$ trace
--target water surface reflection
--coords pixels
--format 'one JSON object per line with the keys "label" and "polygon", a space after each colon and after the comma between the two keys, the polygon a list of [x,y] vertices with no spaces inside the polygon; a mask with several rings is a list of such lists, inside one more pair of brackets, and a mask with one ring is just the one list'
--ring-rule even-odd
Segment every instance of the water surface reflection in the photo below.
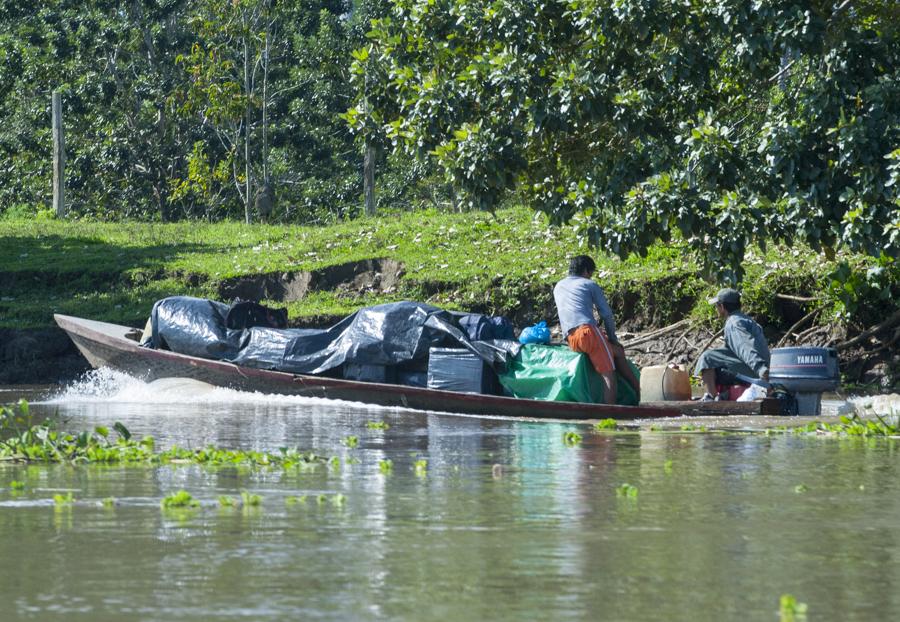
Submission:
{"label": "water surface reflection", "polygon": [[[136,435],[153,434],[162,445],[239,447],[272,451],[287,445],[339,457],[341,466],[308,472],[255,471],[177,466],[143,468],[0,465],[0,554],[4,560],[0,587],[5,619],[128,620],[434,619],[769,620],[776,618],[779,595],[789,592],[809,605],[811,620],[886,620],[898,616],[898,463],[895,443],[785,436],[655,433],[607,434],[569,424],[457,417],[275,396],[169,390],[165,395],[124,378],[108,377],[108,383],[77,387],[33,406],[41,414],[57,412],[73,430],[121,421]],[[162,513],[159,500],[177,489],[187,489],[204,504],[196,513]],[[243,489],[263,496],[261,508],[222,508],[218,496],[238,496]],[[54,507],[53,493],[73,490],[74,506]],[[576,429],[585,437],[575,448],[563,444],[564,432]],[[617,493],[623,483],[638,487],[634,499]],[[417,475],[413,463],[426,459],[428,470]],[[368,428],[369,420],[389,423],[387,430]],[[390,459],[395,467],[386,475],[378,461]],[[9,489],[12,479],[26,483],[21,493]],[[351,449],[342,440],[358,435],[359,446]],[[100,500],[113,497],[117,504],[106,508]]]}

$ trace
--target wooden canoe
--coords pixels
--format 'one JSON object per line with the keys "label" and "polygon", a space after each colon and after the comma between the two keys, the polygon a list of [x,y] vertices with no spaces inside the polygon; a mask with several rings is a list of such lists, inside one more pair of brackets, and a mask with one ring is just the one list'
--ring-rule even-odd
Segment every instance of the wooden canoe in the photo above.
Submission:
{"label": "wooden canoe", "polygon": [[519,417],[531,419],[611,419],[623,420],[680,416],[688,411],[712,415],[733,414],[761,414],[761,403],[714,402],[700,405],[696,402],[663,402],[630,406],[542,401],[501,396],[473,394],[400,385],[363,382],[243,367],[226,362],[184,355],[169,351],[146,348],[126,336],[135,329],[109,323],[56,314],[54,318],[94,368],[107,367],[124,372],[148,382],[162,378],[191,378],[217,386],[246,391],[315,397],[375,405],[462,414]]}

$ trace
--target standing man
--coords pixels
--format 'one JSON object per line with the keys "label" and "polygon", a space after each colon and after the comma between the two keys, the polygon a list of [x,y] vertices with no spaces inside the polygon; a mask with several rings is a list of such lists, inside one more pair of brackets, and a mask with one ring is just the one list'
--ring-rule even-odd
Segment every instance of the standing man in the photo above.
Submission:
{"label": "standing man", "polygon": [[714,304],[719,318],[725,318],[724,334],[725,348],[710,349],[702,353],[695,367],[694,375],[701,378],[705,391],[701,400],[705,401],[718,400],[716,385],[723,384],[723,372],[768,380],[770,361],[770,354],[766,339],[759,324],[742,312],[740,294],[734,289],[726,288],[720,290],[714,298],[709,299],[709,304]]}
{"label": "standing man", "polygon": [[[579,255],[570,260],[569,275],[557,283],[553,292],[562,331],[572,351],[586,353],[594,367],[604,380],[604,396],[606,404],[615,404],[617,400],[616,372],[620,372],[633,388],[640,402],[640,385],[625,357],[624,347],[617,341],[612,313],[601,287],[591,279],[596,270],[596,265],[589,256]],[[603,322],[603,330],[598,324],[593,312],[595,308]]]}

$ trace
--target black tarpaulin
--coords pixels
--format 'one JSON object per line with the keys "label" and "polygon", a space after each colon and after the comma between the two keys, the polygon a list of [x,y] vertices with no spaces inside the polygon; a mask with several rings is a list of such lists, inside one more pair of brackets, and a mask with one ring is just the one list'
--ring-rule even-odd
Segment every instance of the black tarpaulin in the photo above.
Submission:
{"label": "black tarpaulin", "polygon": [[155,349],[165,349],[187,355],[211,359],[229,360],[239,353],[244,330],[228,330],[225,325],[225,319],[229,306],[220,302],[184,296],[175,296],[156,301],[152,309],[150,318],[151,332],[149,339],[145,337],[143,344]]}
{"label": "black tarpaulin", "polygon": [[244,366],[307,374],[319,374],[346,364],[391,366],[426,360],[432,347],[465,348],[496,369],[503,369],[510,357],[518,351],[518,344],[510,341],[471,341],[450,312],[422,303],[405,301],[363,308],[327,329],[277,329],[257,327],[241,330],[228,330],[224,321],[228,308],[225,304],[203,299],[179,296],[164,299],[155,303],[151,316],[152,335],[147,345],[199,357],[225,360]]}

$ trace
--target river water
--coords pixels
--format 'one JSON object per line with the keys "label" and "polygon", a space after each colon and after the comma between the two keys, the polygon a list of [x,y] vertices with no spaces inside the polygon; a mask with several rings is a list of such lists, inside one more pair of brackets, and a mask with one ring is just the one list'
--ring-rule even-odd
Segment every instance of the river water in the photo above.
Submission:
{"label": "river water", "polygon": [[[5,620],[546,620],[778,620],[780,596],[790,594],[808,606],[809,620],[884,620],[900,618],[900,459],[896,441],[785,435],[700,433],[676,430],[609,433],[583,425],[452,416],[189,386],[146,384],[106,371],[55,393],[42,388],[1,391],[0,402],[26,396],[39,414],[56,414],[74,431],[122,421],[135,436],[154,435],[159,446],[215,446],[273,451],[288,445],[338,458],[340,466],[322,466],[312,472],[263,472],[190,466],[132,467],[0,465],[0,619]],[[163,513],[159,500],[183,488],[203,503],[194,513]],[[219,495],[239,496],[243,490],[263,497],[261,507],[220,507]],[[73,505],[56,507],[53,496],[72,491]],[[562,439],[569,430],[583,435],[582,443],[570,447]],[[394,469],[384,474],[378,463],[390,459]],[[622,495],[624,484],[637,488],[635,496]],[[11,490],[11,481],[25,482],[24,491]],[[358,436],[359,446],[347,447],[347,436]],[[387,422],[388,429],[373,429],[368,422]]]}

